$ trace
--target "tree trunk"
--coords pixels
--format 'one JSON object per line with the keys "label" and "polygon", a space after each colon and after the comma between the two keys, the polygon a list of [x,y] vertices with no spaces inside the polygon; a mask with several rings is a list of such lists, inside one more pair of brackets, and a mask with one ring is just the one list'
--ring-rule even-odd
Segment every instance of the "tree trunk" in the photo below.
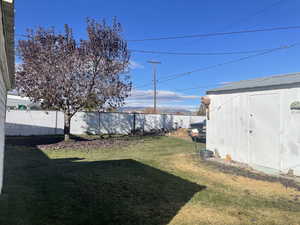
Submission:
{"label": "tree trunk", "polygon": [[69,141],[70,139],[70,126],[71,116],[69,114],[65,113],[64,116],[64,139],[65,141]]}

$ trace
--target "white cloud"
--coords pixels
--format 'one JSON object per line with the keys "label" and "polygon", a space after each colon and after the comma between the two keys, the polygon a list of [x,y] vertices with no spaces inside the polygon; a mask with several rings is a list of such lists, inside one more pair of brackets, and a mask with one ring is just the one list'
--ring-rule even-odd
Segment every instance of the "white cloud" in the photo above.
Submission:
{"label": "white cloud", "polygon": [[129,68],[132,69],[142,69],[145,67],[143,65],[135,61],[131,60],[130,60],[129,64]]}
{"label": "white cloud", "polygon": [[219,82],[219,85],[226,85],[232,83],[231,81],[222,81],[224,82]]}
{"label": "white cloud", "polygon": [[[162,90],[158,90],[157,93],[157,99],[160,100],[175,100],[180,101],[188,99],[195,99],[200,98],[200,96],[190,95],[185,95],[181,93],[170,91]],[[132,98],[136,100],[138,99],[141,100],[153,99],[153,90],[132,90],[130,98]]]}
{"label": "white cloud", "polygon": [[[192,108],[198,107],[198,104],[194,105],[189,105],[183,104],[187,100],[198,100],[198,98],[200,103],[200,97],[202,96],[189,95],[185,95],[181,93],[170,91],[162,90],[158,90],[157,93],[157,101],[158,107],[179,108],[191,109]],[[153,90],[132,90],[131,95],[130,97],[126,99],[126,106],[135,107],[152,107],[153,105]]]}

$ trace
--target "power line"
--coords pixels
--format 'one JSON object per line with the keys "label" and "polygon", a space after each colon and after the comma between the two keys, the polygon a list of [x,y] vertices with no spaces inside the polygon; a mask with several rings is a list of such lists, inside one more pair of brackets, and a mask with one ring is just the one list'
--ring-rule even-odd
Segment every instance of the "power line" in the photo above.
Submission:
{"label": "power line", "polygon": [[[161,54],[180,55],[206,55],[223,54],[235,54],[235,52],[230,52],[209,53],[189,53],[175,52],[171,52],[167,51],[167,52],[154,51],[136,50],[131,50],[133,51],[143,53],[155,54],[156,53]],[[269,9],[282,3],[283,2],[285,2],[282,0],[278,0],[280,1],[277,1],[268,6],[267,6],[262,9],[255,12],[247,17],[241,19],[236,23],[244,22],[244,21],[249,19],[250,18],[258,15],[263,13]],[[240,53],[251,53],[251,51],[243,51],[239,52],[236,52],[237,54]],[[230,25],[229,25],[225,28],[227,29],[235,25],[236,24],[232,24]],[[261,51],[266,51],[271,50],[273,49],[262,49]],[[196,87],[194,88],[190,88],[189,90],[195,89],[199,89]],[[142,86],[141,87],[149,86],[147,84]],[[258,49],[257,52],[261,52]],[[253,51],[253,52],[254,53],[256,50]]]}
{"label": "power line", "polygon": [[300,44],[300,43],[295,43],[293,44],[276,48],[252,55],[247,56],[243,57],[233,60],[227,61],[222,63],[216,64],[210,66],[204,67],[190,71],[176,74],[170,75],[165,77],[165,79],[161,80],[162,81],[158,80],[160,83],[163,82],[179,78],[179,77],[192,74],[192,73],[205,71],[211,69],[222,66],[238,62],[242,61],[259,56],[269,54],[274,52],[277,51],[294,47]]}
{"label": "power line", "polygon": [[[219,85],[220,83],[221,82],[218,82],[214,83],[208,84],[204,86],[199,86],[186,88],[180,89],[173,89],[169,91],[176,92],[180,92],[190,90],[199,90],[209,88],[215,87]],[[138,97],[149,96],[146,94],[139,94],[141,95],[137,95]],[[135,87],[134,89],[137,91],[137,90]],[[150,92],[150,90],[147,91]]]}
{"label": "power line", "polygon": [[267,49],[259,49],[255,50],[239,51],[220,52],[182,52],[164,51],[145,50],[140,50],[130,49],[130,51],[139,53],[154,54],[159,54],[176,55],[184,55],[191,56],[208,55],[212,55],[210,56],[219,55],[224,55],[243,54],[247,54],[260,52],[272,50],[276,49],[278,48],[271,48]]}
{"label": "power line", "polygon": [[[277,48],[269,49],[263,52],[261,52],[257,54],[251,55],[233,60],[228,61],[223,63],[215,64],[210,66],[204,67],[190,71],[176,74],[171,75],[167,76],[162,80],[158,80],[159,83],[164,83],[168,81],[176,79],[182,76],[188,75],[196,72],[200,72],[204,71],[218,67],[237,62],[245,60],[259,56],[269,54],[275,51],[291,48],[296,46],[300,44],[300,43],[294,43],[294,44],[283,46]],[[149,84],[144,84],[146,85],[135,87],[134,86],[135,89],[138,88],[149,86]],[[195,88],[187,88],[190,89],[198,89],[198,87],[193,87]]]}
{"label": "power line", "polygon": [[[273,52],[277,51],[294,47],[300,44],[300,43],[296,43],[292,44],[283,46],[259,53],[247,56],[232,60],[221,63],[216,64],[204,67],[199,68],[194,70],[180,73],[164,76],[165,77],[161,80],[158,80],[158,83],[163,83],[179,78],[183,76],[189,75],[196,72],[201,72],[215,68],[238,62],[264,55],[273,53]],[[144,84],[144,85],[136,87],[134,88],[139,88],[149,86],[149,84]]]}
{"label": "power line", "polygon": [[[154,54],[176,55],[198,56],[199,55],[222,55],[241,54],[246,54],[260,52],[269,50],[273,50],[271,48],[269,49],[264,49],[252,50],[242,51],[222,52],[183,52],[165,51],[145,50],[140,50],[130,49],[130,51],[139,53]],[[264,8],[257,11],[250,15],[239,20],[237,23],[239,23],[249,19],[250,18],[258,15],[263,13],[269,9],[280,4],[284,2],[284,0],[281,0],[277,1],[268,6],[264,7]],[[235,25],[236,24],[229,24],[226,29]]]}
{"label": "power line", "polygon": [[164,37],[158,37],[141,39],[126,40],[129,42],[138,42],[149,41],[168,40],[180,39],[189,38],[194,38],[207,37],[216,36],[231,35],[247,33],[266,32],[284,30],[291,30],[300,29],[300,26],[286,26],[284,27],[280,27],[266,28],[250,30],[233,31],[229,32],[219,32],[202,34],[188,35],[183,35]]}
{"label": "power line", "polygon": [[221,83],[214,83],[216,84],[212,84],[205,86],[200,86],[192,87],[181,89],[173,89],[173,91],[180,92],[190,90],[199,90],[209,88],[214,87],[220,84]]}
{"label": "power line", "polygon": [[226,26],[225,30],[227,30],[236,25],[237,24],[241,24],[239,23],[244,22],[250,19],[251,18],[264,13],[266,11],[276,6],[281,4],[282,3],[287,1],[284,0],[279,0],[275,2],[257,11],[252,14],[242,18],[239,20]]}
{"label": "power line", "polygon": [[[280,0],[278,1],[277,1],[257,11],[252,14],[249,15],[245,17],[240,18],[240,19],[235,21],[235,22],[229,24],[222,29],[223,32],[224,30],[224,32],[228,30],[233,27],[234,27],[238,24],[240,24],[240,23],[248,20],[253,17],[263,13],[269,9],[277,5],[278,5],[284,1],[284,0]],[[287,1],[289,0],[285,0],[285,3]]]}
{"label": "power line", "polygon": [[[126,41],[131,42],[138,42],[147,41],[166,40],[178,39],[191,38],[196,38],[205,37],[216,36],[231,35],[247,33],[266,32],[284,30],[291,30],[300,29],[300,26],[287,26],[285,27],[281,27],[267,28],[251,30],[232,31],[230,32],[219,32],[202,34],[188,35],[183,35],[166,37],[148,38],[144,39],[128,40]],[[16,34],[14,35],[17,36],[24,37],[28,38],[29,36],[28,35]],[[140,50],[135,50],[138,51],[142,51]]]}

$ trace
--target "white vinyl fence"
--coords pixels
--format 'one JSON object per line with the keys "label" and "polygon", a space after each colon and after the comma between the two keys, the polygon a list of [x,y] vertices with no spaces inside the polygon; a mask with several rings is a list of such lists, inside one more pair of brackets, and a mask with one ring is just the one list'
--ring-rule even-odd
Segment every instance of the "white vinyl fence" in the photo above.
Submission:
{"label": "white vinyl fence", "polygon": [[[94,112],[90,113],[84,112],[78,112],[73,117],[71,121],[71,133],[74,134],[127,134],[136,129],[140,129],[146,131],[162,129],[187,128],[193,123],[201,122],[206,118],[202,116],[165,115],[167,114],[144,114],[122,113],[100,113]],[[63,112],[53,111],[25,111],[11,110],[6,112],[6,125],[5,129],[6,135],[13,136],[45,135],[59,134],[63,134],[64,120]]]}

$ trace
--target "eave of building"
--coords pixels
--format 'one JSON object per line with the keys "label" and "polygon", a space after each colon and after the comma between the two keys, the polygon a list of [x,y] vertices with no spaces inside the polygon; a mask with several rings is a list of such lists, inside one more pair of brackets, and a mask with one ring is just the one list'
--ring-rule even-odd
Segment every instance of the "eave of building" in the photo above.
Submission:
{"label": "eave of building", "polygon": [[248,80],[243,80],[226,84],[220,87],[209,90],[205,93],[209,94],[223,94],[232,93],[243,92],[260,91],[264,90],[283,89],[296,87],[300,87],[300,73],[289,73],[291,74],[273,75],[275,76],[264,77]]}

